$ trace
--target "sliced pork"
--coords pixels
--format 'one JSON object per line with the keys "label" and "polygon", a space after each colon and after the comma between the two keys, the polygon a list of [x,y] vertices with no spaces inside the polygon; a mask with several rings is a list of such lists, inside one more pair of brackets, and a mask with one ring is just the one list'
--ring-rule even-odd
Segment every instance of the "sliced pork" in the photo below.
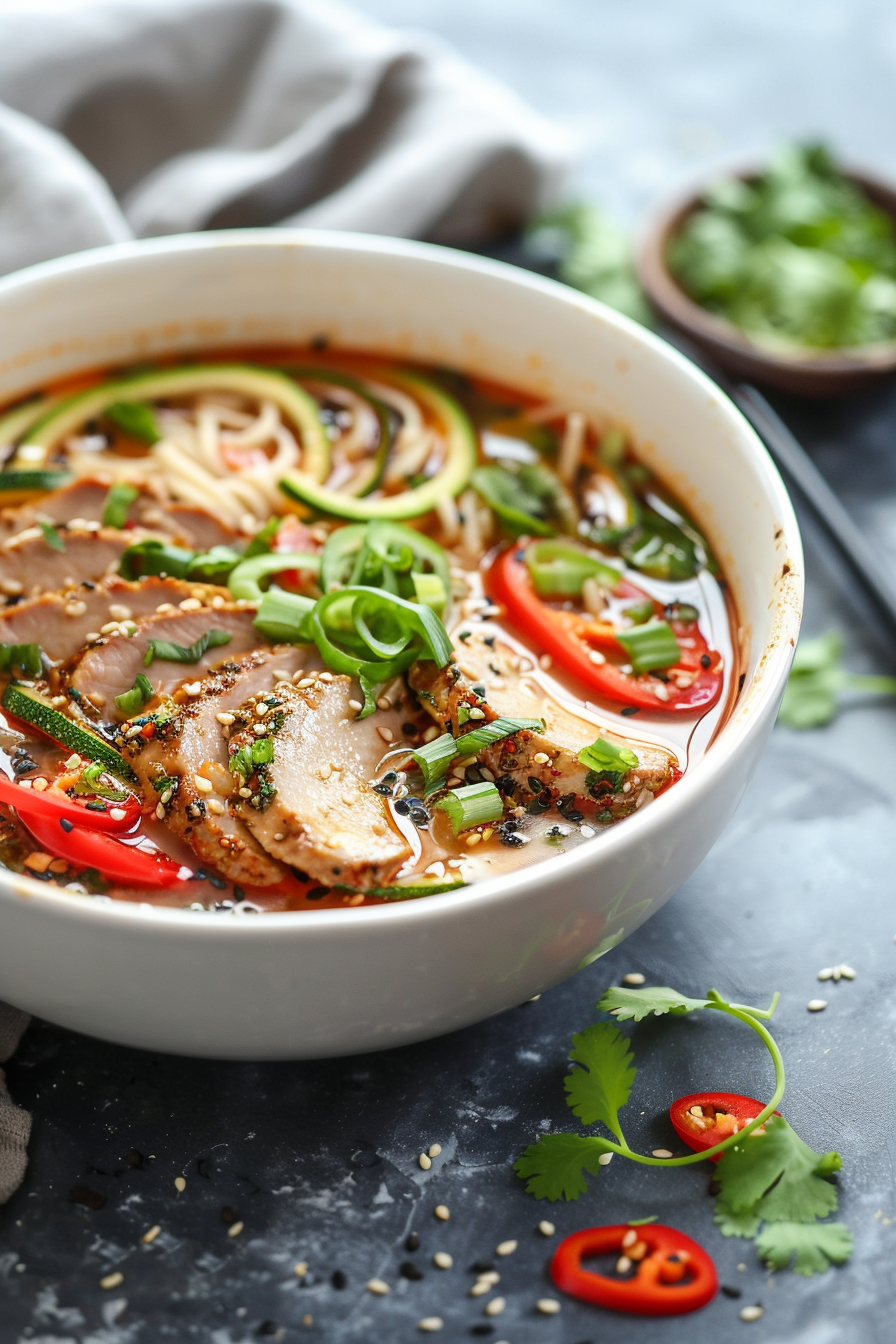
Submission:
{"label": "sliced pork", "polygon": [[53,536],[47,537],[39,526],[30,527],[0,545],[0,594],[7,596],[35,596],[45,592],[76,588],[84,581],[96,581],[118,570],[123,552],[137,540],[146,537],[147,533],[86,525],[82,527],[60,527]]}
{"label": "sliced pork", "polygon": [[255,725],[269,725],[266,737],[273,742],[272,760],[245,777],[253,795],[239,803],[240,816],[262,846],[281,861],[299,867],[321,883],[365,889],[388,883],[411,853],[410,843],[392,827],[383,797],[373,789],[378,763],[387,749],[383,733],[395,734],[397,716],[386,710],[359,721],[350,702],[357,693],[350,678],[325,672],[312,680],[310,685],[279,686],[260,720],[250,705],[244,713],[246,726],[230,738],[230,751],[250,750],[259,740]]}
{"label": "sliced pork", "polygon": [[144,788],[144,796],[177,835],[189,843],[202,861],[215,867],[231,882],[258,887],[277,885],[289,876],[287,868],[263,850],[231,808],[240,780],[229,770],[229,737],[236,710],[251,697],[271,696],[278,684],[304,666],[311,651],[293,646],[259,650],[204,677],[199,695],[177,694],[179,703],[160,734],[147,741],[136,731],[125,726],[118,739]]}

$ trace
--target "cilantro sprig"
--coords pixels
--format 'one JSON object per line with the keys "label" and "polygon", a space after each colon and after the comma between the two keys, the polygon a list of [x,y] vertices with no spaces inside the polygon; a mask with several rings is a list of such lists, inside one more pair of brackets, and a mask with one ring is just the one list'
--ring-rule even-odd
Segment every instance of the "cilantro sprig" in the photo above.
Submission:
{"label": "cilantro sprig", "polygon": [[755,1238],[759,1257],[773,1269],[791,1264],[796,1273],[815,1274],[846,1260],[852,1250],[852,1235],[843,1224],[820,1222],[837,1209],[838,1195],[828,1178],[842,1167],[837,1152],[815,1153],[775,1111],[786,1088],[782,1054],[764,1023],[772,1017],[780,997],[776,994],[768,1010],[729,1002],[713,989],[701,1000],[662,986],[637,989],[615,987],[607,990],[596,1006],[619,1021],[639,1022],[650,1016],[680,1016],[704,1010],[721,1012],[748,1025],[762,1040],[775,1068],[775,1089],[771,1099],[755,1118],[711,1148],[676,1158],[658,1158],[634,1151],[626,1140],[619,1115],[628,1101],[637,1073],[629,1039],[611,1022],[597,1022],[572,1038],[570,1057],[573,1066],[564,1083],[569,1108],[585,1126],[600,1125],[612,1135],[564,1133],[543,1135],[520,1156],[514,1168],[535,1198],[576,1199],[588,1189],[587,1175],[598,1175],[604,1154],[616,1154],[646,1166],[687,1167],[720,1155],[716,1173],[719,1190],[714,1217],[722,1235]]}
{"label": "cilantro sprig", "polygon": [[852,690],[865,694],[896,695],[896,678],[889,676],[873,676],[850,673],[842,667],[844,648],[842,637],[834,630],[812,639],[801,640],[796,651],[790,675],[778,718],[779,722],[792,729],[807,729],[826,725],[835,718],[844,692]]}

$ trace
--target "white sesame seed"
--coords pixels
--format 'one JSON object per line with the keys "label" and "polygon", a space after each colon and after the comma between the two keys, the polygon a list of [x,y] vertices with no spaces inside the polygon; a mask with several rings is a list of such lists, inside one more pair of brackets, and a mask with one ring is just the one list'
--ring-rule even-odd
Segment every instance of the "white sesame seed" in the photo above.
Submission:
{"label": "white sesame seed", "polygon": [[241,1234],[244,1229],[244,1222],[241,1220],[237,1220],[228,1228],[227,1233],[228,1237],[234,1238]]}
{"label": "white sesame seed", "polygon": [[541,1298],[536,1303],[536,1310],[545,1315],[554,1315],[559,1313],[561,1309],[561,1303],[555,1299],[549,1298]]}
{"label": "white sesame seed", "polygon": [[464,842],[467,847],[473,847],[478,844],[479,844],[482,838],[481,834],[477,832],[473,832],[466,837]]}
{"label": "white sesame seed", "polygon": [[622,977],[622,983],[627,986],[635,987],[644,985],[646,981],[645,975],[641,973],[628,973]]}
{"label": "white sesame seed", "polygon": [[549,755],[543,752],[536,752],[533,757],[533,761],[537,764],[547,764],[551,759]]}
{"label": "white sesame seed", "polygon": [[199,792],[204,793],[209,793],[213,791],[213,786],[212,782],[202,775],[194,772],[193,777],[194,785]]}
{"label": "white sesame seed", "polygon": [[252,724],[254,734],[258,737],[265,737],[268,733],[268,727],[262,722]]}
{"label": "white sesame seed", "polygon": [[42,792],[46,790],[48,786],[48,780],[43,777],[37,777],[32,782],[33,789],[38,792]]}
{"label": "white sesame seed", "polygon": [[190,698],[195,698],[202,694],[202,685],[201,681],[194,681],[196,682],[186,684],[184,687],[184,691]]}
{"label": "white sesame seed", "polygon": [[746,1322],[753,1322],[759,1320],[764,1313],[762,1307],[758,1305],[751,1305],[741,1309],[739,1313],[740,1319]]}
{"label": "white sesame seed", "polygon": [[518,1241],[514,1239],[509,1239],[499,1243],[496,1247],[496,1254],[503,1257],[513,1254],[516,1250],[518,1246]]}
{"label": "white sesame seed", "polygon": [[552,667],[553,661],[550,655],[544,654],[539,657],[538,664],[540,669],[546,671]]}
{"label": "white sesame seed", "polygon": [[445,1205],[440,1203],[434,1210],[434,1216],[442,1221],[448,1221],[450,1217],[450,1209]]}
{"label": "white sesame seed", "polygon": [[305,689],[312,686],[314,683],[314,679],[309,676],[298,681],[297,686],[298,689]]}
{"label": "white sesame seed", "polygon": [[392,703],[388,696],[382,695],[377,698],[376,703],[378,709],[385,711],[391,709]]}
{"label": "white sesame seed", "polygon": [[433,1256],[433,1262],[436,1267],[445,1270],[450,1269],[453,1265],[453,1258],[448,1252],[438,1251]]}
{"label": "white sesame seed", "polygon": [[469,719],[477,721],[485,719],[485,711],[478,707],[474,707],[469,710]]}
{"label": "white sesame seed", "polygon": [[5,579],[0,582],[0,592],[7,596],[17,596],[22,594],[24,590],[24,586],[21,581],[14,579]]}
{"label": "white sesame seed", "polygon": [[226,811],[224,804],[219,799],[208,799],[207,807],[210,812],[216,815],[224,815]]}
{"label": "white sesame seed", "polygon": [[174,1181],[175,1187],[178,1192],[183,1192],[186,1187],[186,1180],[181,1176],[177,1176]]}
{"label": "white sesame seed", "polygon": [[122,821],[127,815],[126,810],[122,808],[112,807],[109,814],[112,819],[116,821]]}
{"label": "white sesame seed", "polygon": [[128,620],[132,615],[132,609],[122,604],[112,604],[109,608],[109,613],[110,617],[117,621]]}
{"label": "white sesame seed", "polygon": [[270,707],[267,703],[261,701],[255,704],[254,711],[256,716],[261,719],[265,717],[268,714]]}
{"label": "white sesame seed", "polygon": [[354,699],[349,699],[349,707],[357,713],[360,712],[363,707],[362,703]]}
{"label": "white sesame seed", "polygon": [[294,1272],[297,1277],[304,1277],[308,1272],[308,1266],[307,1262],[301,1261],[294,1266]]}
{"label": "white sesame seed", "polygon": [[833,968],[827,967],[819,971],[816,978],[820,981],[825,981],[833,979],[834,972]]}
{"label": "white sesame seed", "polygon": [[201,610],[203,603],[197,598],[193,597],[189,597],[178,604],[181,610],[188,612]]}
{"label": "white sesame seed", "polygon": [[251,789],[245,786],[241,786],[238,791],[238,795],[242,798],[247,799],[252,797],[252,793]]}
{"label": "white sesame seed", "polygon": [[496,1285],[500,1280],[500,1274],[495,1270],[483,1272],[477,1275],[477,1282],[482,1283],[490,1287]]}
{"label": "white sesame seed", "polygon": [[67,602],[64,609],[67,616],[72,617],[78,617],[84,615],[87,610],[87,604],[82,600],[76,599]]}
{"label": "white sesame seed", "polygon": [[426,1153],[421,1153],[418,1158],[419,1166],[424,1170],[429,1170],[432,1166],[432,1161]]}
{"label": "white sesame seed", "polygon": [[495,1316],[500,1314],[506,1309],[506,1299],[502,1297],[496,1297],[487,1303],[484,1309],[484,1314],[488,1316]]}
{"label": "white sesame seed", "polygon": [[391,1291],[390,1285],[378,1278],[371,1278],[365,1285],[367,1291],[375,1295],[388,1295]]}
{"label": "white sesame seed", "polygon": [[115,1271],[101,1278],[98,1285],[105,1290],[110,1290],[119,1286],[124,1280],[123,1274],[119,1271]]}
{"label": "white sesame seed", "polygon": [[825,1009],[828,1005],[826,1000],[820,999],[812,999],[807,1004],[808,1011],[813,1012],[819,1012]]}
{"label": "white sesame seed", "polygon": [[617,1273],[622,1274],[627,1273],[632,1267],[632,1260],[626,1255],[621,1255],[617,1260],[615,1268]]}
{"label": "white sesame seed", "polygon": [[832,976],[833,982],[839,982],[841,976],[841,972],[839,966],[833,969]]}
{"label": "white sesame seed", "polygon": [[635,1244],[638,1239],[638,1234],[634,1229],[630,1229],[623,1237],[621,1245],[625,1249]]}
{"label": "white sesame seed", "polygon": [[152,1243],[161,1233],[161,1227],[158,1225],[154,1225],[145,1232],[141,1237],[141,1242],[148,1245]]}
{"label": "white sesame seed", "polygon": [[323,780],[329,779],[332,773],[331,766],[325,762],[319,766],[318,771],[319,777]]}
{"label": "white sesame seed", "polygon": [[382,726],[377,726],[377,732],[378,734],[384,742],[392,742],[394,734],[390,728]]}
{"label": "white sesame seed", "polygon": [[652,1155],[657,1158],[664,1159],[671,1158],[673,1155],[670,1150],[663,1148],[658,1148],[653,1150],[652,1151]]}
{"label": "white sesame seed", "polygon": [[57,695],[50,698],[50,704],[55,708],[59,708],[65,706],[67,702],[65,695]]}
{"label": "white sesame seed", "polygon": [[544,1237],[550,1237],[554,1235],[556,1230],[555,1225],[551,1222],[547,1220],[541,1220],[538,1225],[538,1230]]}
{"label": "white sesame seed", "polygon": [[70,770],[76,769],[81,763],[81,758],[79,754],[75,753],[65,761],[65,767]]}
{"label": "white sesame seed", "polygon": [[417,1329],[424,1332],[439,1332],[443,1327],[443,1322],[442,1318],[435,1316],[422,1318],[418,1323]]}
{"label": "white sesame seed", "polygon": [[596,665],[600,665],[606,663],[606,658],[604,654],[597,650],[591,650],[588,654],[589,661]]}
{"label": "white sesame seed", "polygon": [[435,1143],[428,1148],[428,1155],[432,1158],[439,1156],[442,1151],[441,1144]]}
{"label": "white sesame seed", "polygon": [[613,1157],[613,1152],[607,1152],[599,1155],[598,1160],[598,1164],[602,1166],[609,1165]]}
{"label": "white sesame seed", "polygon": [[840,973],[843,978],[850,980],[854,979],[856,974],[855,970],[850,966],[842,963],[839,968]]}
{"label": "white sesame seed", "polygon": [[478,1280],[469,1291],[469,1296],[474,1297],[478,1297],[486,1294],[490,1292],[492,1287],[491,1283],[483,1280]]}
{"label": "white sesame seed", "polygon": [[[434,725],[425,730],[423,737],[424,742],[427,743],[438,737],[440,732],[439,728]],[[894,937],[894,941],[896,941],[896,937]]]}
{"label": "white sesame seed", "polygon": [[116,621],[110,621],[100,627],[100,634],[106,634],[119,633],[120,631],[119,623]]}

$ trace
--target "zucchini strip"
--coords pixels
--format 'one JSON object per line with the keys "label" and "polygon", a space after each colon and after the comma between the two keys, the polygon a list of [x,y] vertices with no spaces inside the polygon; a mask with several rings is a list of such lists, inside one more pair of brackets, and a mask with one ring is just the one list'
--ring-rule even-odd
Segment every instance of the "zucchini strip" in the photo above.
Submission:
{"label": "zucchini strip", "polygon": [[215,390],[234,392],[259,400],[266,398],[274,402],[298,432],[302,451],[303,475],[316,482],[325,481],[330,469],[330,442],[320,420],[317,403],[308,393],[284,373],[244,364],[197,364],[190,366],[149,372],[111,381],[65,398],[27,430],[27,440],[18,451],[27,450],[29,465],[45,459],[47,455],[86,421],[101,415],[105,408],[117,402],[134,402]]}
{"label": "zucchini strip", "polygon": [[446,496],[456,496],[466,487],[478,458],[478,439],[472,423],[457,402],[423,377],[405,372],[390,370],[387,378],[419,401],[436,417],[447,433],[447,449],[444,462],[438,473],[424,483],[395,495],[359,498],[322,486],[303,472],[291,472],[280,481],[280,489],[289,497],[311,507],[319,513],[352,521],[368,521],[376,519],[400,520],[418,517],[430,511]]}
{"label": "zucchini strip", "polygon": [[75,751],[89,761],[99,761],[105,768],[118,777],[131,780],[135,778],[133,770],[122,755],[94,732],[54,708],[34,689],[10,682],[7,686],[0,701],[1,706],[12,715],[33,727],[69,751]]}

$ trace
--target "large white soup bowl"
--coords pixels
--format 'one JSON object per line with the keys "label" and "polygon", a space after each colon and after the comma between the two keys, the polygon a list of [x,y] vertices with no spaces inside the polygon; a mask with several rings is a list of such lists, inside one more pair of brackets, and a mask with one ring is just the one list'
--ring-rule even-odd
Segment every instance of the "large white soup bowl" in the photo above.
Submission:
{"label": "large white soup bowl", "polygon": [[110,1040],[185,1054],[243,1058],[313,1057],[389,1047],[462,1027],[541,992],[618,943],[654,912],[696,868],[732,814],[755,768],[783,693],[798,628],[802,589],[801,547],[792,508],[772,463],[750,427],[716,387],[675,351],[635,324],[569,289],[509,267],[426,245],[362,236],[281,230],[205,234],[107,248],[45,264],[0,280],[0,399],[12,398],[77,370],[162,354],[223,347],[304,342],[323,332],[338,346],[451,365],[628,425],[641,455],[665,477],[706,528],[732,586],[747,652],[745,683],[735,709],[702,760],[653,805],[576,850],[454,893],[394,905],[235,917],[93,899],[0,871],[0,998],[63,1025]]}

